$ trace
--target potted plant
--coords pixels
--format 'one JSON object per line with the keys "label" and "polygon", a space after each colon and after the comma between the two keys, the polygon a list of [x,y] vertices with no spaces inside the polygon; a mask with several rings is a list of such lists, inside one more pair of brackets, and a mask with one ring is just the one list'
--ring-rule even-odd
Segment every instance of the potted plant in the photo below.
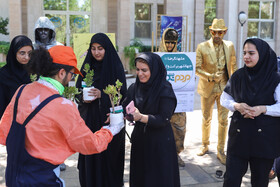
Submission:
{"label": "potted plant", "polygon": [[92,87],[93,81],[94,70],[90,70],[90,66],[89,64],[85,64],[84,69],[85,73],[86,73],[85,77],[82,82],[83,92],[83,100],[88,101],[94,100],[96,98],[93,96],[89,96],[89,93],[88,93],[91,88],[95,88],[94,87],[93,85]]}
{"label": "potted plant", "polygon": [[79,90],[77,90],[79,89],[73,86],[66,86],[64,90],[63,96],[68,99],[74,102],[75,98],[75,95],[80,94]]}
{"label": "potted plant", "polygon": [[121,105],[120,106],[120,102],[122,98],[122,96],[120,92],[122,87],[123,83],[122,83],[118,80],[117,80],[115,85],[109,85],[104,89],[103,90],[105,94],[109,95],[109,97],[111,104],[112,107],[110,109],[110,123],[113,124],[117,124],[121,122],[122,122],[123,118],[123,109]]}
{"label": "potted plant", "polygon": [[135,38],[132,40],[131,41],[129,46],[125,46],[124,49],[124,54],[125,58],[128,58],[129,60],[129,67],[130,71],[134,71],[136,69],[135,66],[134,61],[137,53],[141,52],[144,46],[144,45],[141,41],[140,39]]}
{"label": "potted plant", "polygon": [[32,74],[31,72],[30,77],[31,82],[32,82],[36,81],[38,76],[36,75],[38,74]]}

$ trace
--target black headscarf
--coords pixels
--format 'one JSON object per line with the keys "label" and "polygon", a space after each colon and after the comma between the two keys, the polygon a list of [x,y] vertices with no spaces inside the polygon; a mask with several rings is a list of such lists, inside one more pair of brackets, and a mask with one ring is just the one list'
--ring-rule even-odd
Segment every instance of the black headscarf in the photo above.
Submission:
{"label": "black headscarf", "polygon": [[156,54],[150,52],[146,52],[139,55],[135,60],[135,63],[138,59],[142,59],[147,62],[150,69],[151,75],[149,80],[145,83],[141,83],[138,77],[136,79],[134,90],[135,94],[134,98],[136,107],[142,112],[151,113],[158,111],[158,107],[157,109],[159,103],[160,97],[168,97],[172,98],[176,100],[176,97],[174,93],[171,85],[166,79],[167,72],[163,63],[161,57]]}
{"label": "black headscarf", "polygon": [[[109,98],[103,91],[108,84],[115,85],[116,80],[119,79],[123,84],[121,91],[124,99],[126,96],[126,91],[127,89],[126,84],[126,80],[123,66],[121,61],[112,43],[106,34],[102,33],[98,33],[92,36],[89,46],[88,52],[81,68],[81,72],[85,77],[84,66],[87,62],[94,71],[93,81],[94,80],[93,86],[101,91],[102,95],[101,96],[101,105],[104,110],[102,110],[105,114],[109,112],[109,108],[111,105]],[[97,43],[101,45],[105,50],[104,57],[102,61],[97,61],[92,55],[91,51],[91,47],[93,43]],[[79,75],[77,82],[76,87],[81,89],[81,82],[83,78]]]}
{"label": "black headscarf", "polygon": [[24,65],[19,63],[16,58],[16,53],[17,55],[18,50],[25,46],[31,46],[33,50],[32,42],[29,38],[23,35],[19,35],[14,38],[11,43],[7,56],[6,60],[7,64],[3,67],[0,70],[0,80],[1,84],[7,85],[8,87],[12,88],[15,92],[18,87],[23,84],[29,83],[31,82],[30,77],[28,73],[24,67]]}
{"label": "black headscarf", "polygon": [[254,67],[250,68],[244,65],[244,67],[238,70],[233,74],[226,87],[224,90],[234,98],[236,102],[244,102],[252,106],[259,105],[269,104],[273,104],[274,100],[269,99],[274,93],[276,88],[280,81],[279,73],[277,73],[277,57],[274,51],[270,47],[267,42],[257,38],[252,39],[247,39],[244,44],[244,45],[249,42],[254,44],[259,54],[259,59],[257,63]]}

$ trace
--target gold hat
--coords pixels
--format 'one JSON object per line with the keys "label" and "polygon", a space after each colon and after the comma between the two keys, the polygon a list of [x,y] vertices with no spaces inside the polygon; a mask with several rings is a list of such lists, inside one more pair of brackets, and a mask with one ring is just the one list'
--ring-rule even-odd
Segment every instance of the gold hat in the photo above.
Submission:
{"label": "gold hat", "polygon": [[209,26],[210,31],[211,30],[218,31],[223,31],[227,30],[227,27],[226,27],[223,19],[219,19],[215,18],[213,21],[211,26]]}

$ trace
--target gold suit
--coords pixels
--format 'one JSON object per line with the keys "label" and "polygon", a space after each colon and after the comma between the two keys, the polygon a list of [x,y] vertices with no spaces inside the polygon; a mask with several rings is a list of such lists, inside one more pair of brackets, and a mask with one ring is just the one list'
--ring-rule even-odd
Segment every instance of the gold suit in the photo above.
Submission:
{"label": "gold suit", "polygon": [[[228,123],[228,110],[220,105],[220,97],[223,90],[228,80],[233,73],[236,69],[236,59],[234,46],[232,42],[230,41],[223,40],[222,44],[218,45],[214,45],[212,38],[205,42],[200,43],[197,47],[196,52],[196,75],[199,76],[199,79],[197,91],[201,97],[202,123],[202,144],[206,146],[210,144],[209,140],[210,134],[210,130],[212,117],[212,113],[215,101],[216,101],[218,113],[218,121],[219,125],[218,130],[218,142],[217,149],[223,152],[226,138]],[[222,72],[222,76],[221,80],[217,81],[215,79],[215,72]]]}

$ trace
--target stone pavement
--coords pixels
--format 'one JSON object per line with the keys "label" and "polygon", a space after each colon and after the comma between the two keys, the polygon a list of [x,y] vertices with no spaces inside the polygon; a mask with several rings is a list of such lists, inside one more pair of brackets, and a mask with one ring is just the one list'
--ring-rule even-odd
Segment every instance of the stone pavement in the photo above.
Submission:
{"label": "stone pavement", "polygon": [[[196,92],[195,97],[195,103],[193,112],[187,112],[187,129],[185,141],[185,147],[184,151],[180,154],[182,159],[186,162],[186,166],[180,168],[180,178],[182,187],[222,187],[223,183],[223,179],[219,179],[215,177],[215,173],[217,169],[225,171],[225,166],[218,161],[216,157],[217,135],[217,111],[215,108],[213,112],[212,127],[210,139],[209,153],[205,155],[200,157],[196,155],[196,151],[197,152],[201,143],[201,122],[200,97]],[[61,176],[65,181],[67,187],[79,187],[79,181],[77,167],[77,162],[78,154],[76,153],[67,159],[65,163],[67,167],[66,171],[61,172]],[[5,186],[4,175],[5,171],[6,159],[6,150],[4,146],[0,145],[0,187]],[[129,169],[130,147],[130,143],[126,135],[126,144],[125,167],[124,177],[125,187],[129,187]],[[249,170],[243,179],[242,187],[250,187],[250,173]],[[277,187],[278,185],[277,178],[271,180],[268,187]],[[129,126],[126,126],[128,134],[131,134],[133,127]],[[132,81],[135,79],[128,79],[128,86]]]}

